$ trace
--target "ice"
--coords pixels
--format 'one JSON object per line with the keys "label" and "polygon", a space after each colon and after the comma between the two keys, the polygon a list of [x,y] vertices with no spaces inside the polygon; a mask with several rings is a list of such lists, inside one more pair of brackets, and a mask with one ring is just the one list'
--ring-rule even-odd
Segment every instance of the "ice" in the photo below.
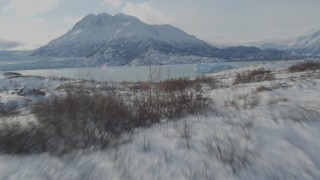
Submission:
{"label": "ice", "polygon": [[223,71],[227,70],[232,69],[232,66],[224,64],[218,63],[214,63],[216,64],[196,64],[194,67],[194,71],[198,73],[214,73]]}

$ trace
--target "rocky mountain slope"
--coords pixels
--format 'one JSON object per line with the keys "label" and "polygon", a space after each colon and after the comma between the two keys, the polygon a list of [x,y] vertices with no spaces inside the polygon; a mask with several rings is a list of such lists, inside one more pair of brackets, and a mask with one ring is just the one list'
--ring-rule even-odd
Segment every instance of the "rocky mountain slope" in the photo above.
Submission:
{"label": "rocky mountain slope", "polygon": [[320,31],[314,33],[309,35],[301,36],[290,42],[286,43],[266,43],[259,45],[259,49],[260,48],[264,50],[271,49],[275,49],[284,50],[289,54],[294,57],[319,57],[320,55]]}
{"label": "rocky mountain slope", "polygon": [[294,41],[290,48],[292,52],[296,55],[313,56],[320,56],[320,31],[319,31],[309,35],[305,36],[301,36]]}
{"label": "rocky mountain slope", "polygon": [[269,50],[265,51],[255,47],[233,47],[224,49],[220,49],[209,44],[171,25],[149,25],[132,16],[121,14],[111,15],[104,13],[96,15],[90,14],[77,23],[72,29],[62,36],[52,41],[48,44],[36,50],[33,55],[41,56],[62,57],[77,57],[89,59],[91,64],[128,65],[165,64],[198,63],[199,62],[211,62],[219,60],[260,60],[281,59],[287,56],[283,51],[277,50]]}

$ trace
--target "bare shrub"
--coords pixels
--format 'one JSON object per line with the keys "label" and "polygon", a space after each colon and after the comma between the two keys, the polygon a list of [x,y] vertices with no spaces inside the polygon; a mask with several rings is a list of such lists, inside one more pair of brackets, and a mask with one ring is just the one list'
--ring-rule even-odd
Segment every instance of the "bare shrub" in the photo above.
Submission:
{"label": "bare shrub", "polygon": [[39,129],[37,125],[33,124],[29,124],[23,126],[17,123],[10,124],[6,123],[2,123],[1,126],[2,126],[0,130],[0,152],[4,154],[26,154],[42,152],[46,151],[46,138],[44,132],[40,129]]}
{"label": "bare shrub", "polygon": [[[178,117],[182,117],[188,114],[196,114],[209,108],[210,102],[206,99],[198,95],[189,95],[185,93],[176,93],[172,94],[168,93],[146,93],[142,96],[139,96],[134,99],[126,101],[120,97],[111,93],[103,95],[98,93],[89,94],[81,93],[77,93],[73,94],[69,93],[64,97],[56,97],[50,100],[40,102],[32,108],[32,113],[37,117],[38,123],[26,128],[16,125],[11,125],[0,131],[1,152],[11,154],[16,154],[48,152],[57,155],[66,153],[82,151],[86,152],[98,149],[102,149],[117,142],[118,137],[125,132],[129,132],[135,128],[147,126],[160,122],[161,119],[165,118],[170,120]],[[146,150],[150,146],[145,143]]]}
{"label": "bare shrub", "polygon": [[115,91],[117,89],[116,85],[112,82],[103,82],[105,83],[101,83],[100,86],[99,85],[96,89],[100,91]]}
{"label": "bare shrub", "polygon": [[293,65],[288,69],[290,73],[291,72],[295,72],[310,71],[319,70],[320,68],[320,62],[306,61],[308,62],[304,62],[299,64]]}
{"label": "bare shrub", "polygon": [[149,82],[145,82],[142,81],[135,83],[134,84],[129,86],[129,89],[136,91],[146,91],[150,89],[151,88],[151,84]]}
{"label": "bare shrub", "polygon": [[180,78],[178,79],[172,79],[164,81],[158,84],[159,88],[167,92],[174,91],[183,91],[192,86],[193,83],[192,80],[191,80],[187,78]]}
{"label": "bare shrub", "polygon": [[197,91],[199,91],[200,90],[202,85],[205,84],[206,84],[212,89],[216,88],[217,86],[217,81],[214,77],[204,76],[200,76],[202,77],[197,77],[193,79],[187,78],[171,79],[161,82],[157,84],[160,89],[165,91],[166,92],[180,91],[184,91],[188,89],[189,88],[193,88]]}
{"label": "bare shrub", "polygon": [[211,99],[202,97],[202,95],[198,95],[191,93],[184,93],[172,92],[170,93],[160,93],[144,94],[140,97],[138,97],[134,100],[133,105],[134,110],[135,114],[135,118],[138,124],[146,125],[155,123],[160,122],[161,119],[166,119],[170,120],[179,118],[184,116],[188,114],[196,115],[201,112],[203,113],[210,110],[212,103]]}
{"label": "bare shrub", "polygon": [[[20,144],[24,147],[21,151],[13,150],[9,146],[5,146],[6,152],[16,154],[33,152],[33,147],[29,147],[29,143],[36,147],[41,147],[34,152],[49,152],[55,154],[62,154],[80,151],[88,151],[105,148],[117,142],[118,138],[122,133],[131,131],[135,128],[149,126],[155,123],[159,123],[161,119],[173,120],[184,116],[190,114],[196,115],[207,111],[211,109],[212,102],[210,98],[206,98],[200,93],[192,93],[188,91],[163,91],[155,86],[150,86],[150,90],[142,92],[133,97],[126,99],[112,91],[103,94],[86,89],[86,86],[72,84],[64,88],[69,89],[67,95],[60,97],[54,97],[45,101],[39,102],[31,108],[31,112],[34,114],[38,121],[37,126],[32,126],[37,135],[41,133],[42,141],[31,141],[26,144]],[[15,132],[10,131],[2,136],[8,138],[9,143],[15,139],[16,135],[9,135]],[[26,134],[26,135],[32,131],[16,131]],[[72,92],[78,88],[78,91]]]}
{"label": "bare shrub", "polygon": [[259,82],[273,80],[275,79],[275,77],[271,72],[270,70],[267,70],[263,68],[259,68],[261,69],[254,70],[250,70],[239,73],[237,73],[236,77],[233,84],[235,85],[240,84],[248,83]]}
{"label": "bare shrub", "polygon": [[162,81],[158,80],[156,81],[152,81],[148,82],[140,81],[136,83],[130,83],[124,82],[123,84],[131,90],[138,91],[151,91],[149,90],[163,91],[167,93],[174,92],[184,92],[184,91],[193,89],[197,91],[201,91],[201,86],[204,84],[208,85],[211,89],[213,89],[217,87],[217,82],[218,82],[214,77],[204,76],[200,76],[202,77],[197,77],[193,79],[187,78],[170,79]]}
{"label": "bare shrub", "polygon": [[212,89],[214,89],[218,87],[217,82],[218,84],[218,80],[214,77],[210,76],[200,76],[202,77],[197,77],[194,81],[198,83],[201,83],[206,84]]}
{"label": "bare shrub", "polygon": [[56,88],[56,90],[62,90],[67,92],[80,93],[95,93],[103,91],[109,91],[113,92],[116,90],[116,86],[113,83],[109,82],[103,82],[99,83],[94,81],[83,81],[79,82],[71,82],[64,84],[63,84]]}
{"label": "bare shrub", "polygon": [[161,118],[161,111],[159,103],[160,97],[150,93],[151,94],[143,94],[139,97],[135,97],[133,101],[133,107],[134,119],[138,126],[147,126],[160,122]]}
{"label": "bare shrub", "polygon": [[[146,90],[139,95],[134,98],[132,103],[135,120],[137,124],[145,126],[150,124],[157,123],[162,119],[167,119],[169,120],[179,118],[189,114],[195,115],[200,112],[208,111],[212,104],[212,101],[208,98],[204,98],[201,93],[196,94],[186,90],[193,87],[195,84],[206,83],[213,83],[215,82],[214,78],[209,77],[207,78],[199,78],[193,79],[184,78],[174,79],[163,81],[156,81],[147,83],[144,87],[149,88],[146,92]],[[141,91],[141,81],[138,85]]]}
{"label": "bare shrub", "polygon": [[130,111],[122,99],[112,95],[108,95],[106,96],[98,94],[91,95],[81,94],[69,94],[64,98],[60,99],[56,99],[50,102],[44,102],[39,104],[32,109],[32,111],[36,116],[38,118],[40,129],[42,129],[47,136],[47,145],[49,150],[54,153],[64,153],[79,149],[87,150],[88,149],[97,149],[104,148],[117,136],[123,132],[131,129],[133,125],[131,123]]}

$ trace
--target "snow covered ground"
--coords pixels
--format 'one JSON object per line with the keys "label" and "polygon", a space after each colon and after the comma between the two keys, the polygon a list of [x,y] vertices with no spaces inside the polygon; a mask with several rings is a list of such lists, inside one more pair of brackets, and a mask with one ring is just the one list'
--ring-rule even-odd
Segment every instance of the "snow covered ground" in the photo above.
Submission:
{"label": "snow covered ground", "polygon": [[[289,73],[286,68],[298,61],[284,62],[278,62],[261,64],[244,68],[225,71],[212,75],[219,79],[220,87],[213,90],[206,90],[205,94],[214,100],[214,111],[208,115],[189,116],[174,122],[164,122],[160,124],[156,124],[149,128],[136,129],[133,134],[123,134],[122,139],[123,143],[116,147],[101,151],[78,155],[55,156],[47,154],[15,156],[0,155],[0,179],[160,179],[289,179],[320,179],[320,90],[320,70],[294,73]],[[57,92],[56,87],[71,82],[62,80],[44,79],[33,77],[26,78],[22,77],[10,79],[0,76],[0,103],[7,105],[8,101],[19,102],[24,110],[15,116],[16,120],[22,120],[29,117],[34,119],[28,110],[27,102],[34,102],[33,96],[20,96],[13,92],[28,84],[28,88],[41,90],[47,93],[41,98],[49,98],[51,94]],[[270,81],[233,85],[232,83],[237,73],[250,69],[256,69],[262,67],[271,70],[277,79]],[[21,118],[21,113],[25,114]]]}

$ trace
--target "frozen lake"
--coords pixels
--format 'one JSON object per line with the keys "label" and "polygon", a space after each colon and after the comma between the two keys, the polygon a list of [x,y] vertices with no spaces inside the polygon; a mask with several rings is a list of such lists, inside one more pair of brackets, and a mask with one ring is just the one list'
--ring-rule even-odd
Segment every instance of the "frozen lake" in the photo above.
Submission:
{"label": "frozen lake", "polygon": [[[126,81],[130,82],[150,80],[150,74],[152,74],[154,78],[168,79],[173,78],[202,76],[205,73],[198,73],[194,71],[195,64],[169,65],[145,66],[113,66],[91,67],[86,67],[90,61],[74,58],[59,58],[39,57],[29,56],[30,52],[14,52],[0,51],[0,71],[13,71],[18,72],[24,75],[54,76],[76,79],[81,79],[101,81],[110,81],[119,82]],[[219,64],[232,66],[234,68],[238,68],[264,62],[266,61],[246,61],[242,62],[223,62]]]}
{"label": "frozen lake", "polygon": [[[119,82],[126,81],[131,82],[142,81],[146,81],[150,80],[150,77],[157,78],[165,79],[185,77],[192,77],[201,76],[206,73],[199,73],[195,72],[194,68],[195,64],[184,64],[182,65],[169,65],[147,66],[113,66],[109,67],[107,66],[99,67],[77,68],[48,69],[33,70],[29,70],[15,71],[25,75],[30,75],[51,76],[64,77],[76,79],[81,79],[101,81],[108,81]],[[250,62],[229,62],[219,63],[222,64],[230,65],[234,68],[237,68],[259,63],[263,62],[248,61]]]}

